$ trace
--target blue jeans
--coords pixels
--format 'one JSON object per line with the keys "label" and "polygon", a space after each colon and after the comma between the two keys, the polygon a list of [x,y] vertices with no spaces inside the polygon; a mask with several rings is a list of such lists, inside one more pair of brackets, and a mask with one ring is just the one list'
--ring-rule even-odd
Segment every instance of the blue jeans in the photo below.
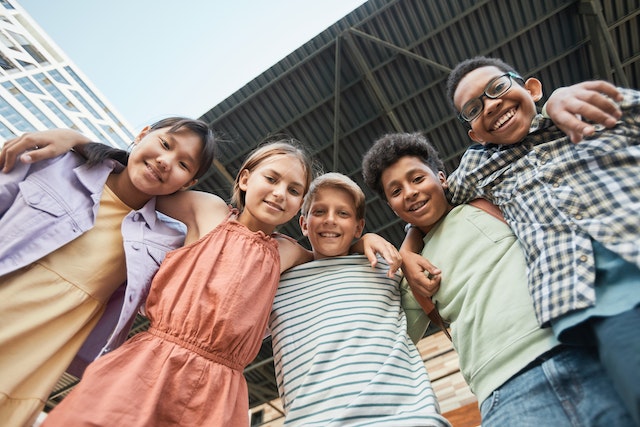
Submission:
{"label": "blue jeans", "polygon": [[599,354],[602,366],[611,379],[614,386],[629,410],[637,425],[640,426],[640,307],[636,307],[624,313],[609,317],[591,320],[598,345]]}
{"label": "blue jeans", "polygon": [[481,405],[482,427],[510,426],[527,427],[539,427],[543,426],[602,427],[634,426],[634,423],[603,369],[596,353],[580,348],[569,347],[545,361],[519,373],[493,392]]}

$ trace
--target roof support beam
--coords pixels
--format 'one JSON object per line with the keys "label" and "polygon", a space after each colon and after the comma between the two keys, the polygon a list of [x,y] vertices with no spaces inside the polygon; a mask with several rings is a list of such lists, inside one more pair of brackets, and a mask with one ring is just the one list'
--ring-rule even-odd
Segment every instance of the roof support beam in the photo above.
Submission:
{"label": "roof support beam", "polygon": [[610,81],[614,81],[611,66],[611,61],[615,69],[616,79],[619,85],[627,87],[629,86],[628,80],[623,70],[619,55],[609,32],[609,29],[602,13],[602,6],[599,0],[581,0],[579,7],[579,13],[585,16],[586,22],[586,27],[592,41],[592,47],[594,54],[594,65],[597,70],[600,77]]}

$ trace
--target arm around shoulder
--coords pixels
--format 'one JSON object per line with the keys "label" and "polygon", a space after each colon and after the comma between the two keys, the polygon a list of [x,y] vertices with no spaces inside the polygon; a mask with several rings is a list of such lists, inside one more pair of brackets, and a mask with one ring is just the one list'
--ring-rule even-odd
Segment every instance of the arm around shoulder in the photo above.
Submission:
{"label": "arm around shoulder", "polygon": [[200,191],[189,190],[185,191],[180,191],[171,195],[157,197],[156,209],[164,214],[182,222],[187,226],[187,237],[185,243],[189,243],[201,237],[213,229],[226,218],[229,213],[229,207],[223,199],[214,194]]}

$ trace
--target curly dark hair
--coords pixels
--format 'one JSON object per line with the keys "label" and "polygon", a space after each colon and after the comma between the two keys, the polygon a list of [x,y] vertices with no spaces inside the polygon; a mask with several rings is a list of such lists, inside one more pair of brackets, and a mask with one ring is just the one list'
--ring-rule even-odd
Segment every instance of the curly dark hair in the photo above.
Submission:
{"label": "curly dark hair", "polygon": [[399,160],[401,157],[412,156],[419,158],[436,174],[440,171],[446,173],[444,164],[438,153],[423,134],[417,132],[415,133],[397,133],[387,134],[378,139],[363,157],[363,177],[367,186],[386,200],[386,196],[381,181],[381,177],[384,171]]}
{"label": "curly dark hair", "polygon": [[454,104],[453,98],[456,89],[463,77],[472,71],[478,68],[490,66],[493,66],[505,72],[511,72],[519,74],[511,65],[498,58],[487,57],[483,56],[477,56],[458,63],[450,73],[447,79],[446,86],[446,94],[451,106],[456,113],[458,112]]}

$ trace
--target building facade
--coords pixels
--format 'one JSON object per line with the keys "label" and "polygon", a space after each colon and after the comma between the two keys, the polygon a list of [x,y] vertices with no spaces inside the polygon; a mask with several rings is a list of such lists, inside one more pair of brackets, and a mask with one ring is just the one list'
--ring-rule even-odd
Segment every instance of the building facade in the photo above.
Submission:
{"label": "building facade", "polygon": [[15,0],[0,0],[0,146],[6,141],[27,132],[55,128],[72,128],[95,140],[125,149],[134,138],[131,128],[64,53],[46,34]]}

